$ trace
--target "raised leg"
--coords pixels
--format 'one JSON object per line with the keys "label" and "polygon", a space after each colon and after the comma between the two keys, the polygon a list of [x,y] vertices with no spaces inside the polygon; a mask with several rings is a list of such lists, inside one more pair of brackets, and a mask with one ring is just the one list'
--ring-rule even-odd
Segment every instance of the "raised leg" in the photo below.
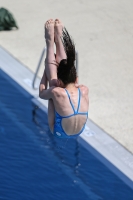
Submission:
{"label": "raised leg", "polygon": [[[45,37],[47,49],[45,63],[45,68],[46,76],[49,82],[49,86],[56,86],[57,84],[57,68],[55,59],[54,50],[54,21],[52,18],[45,23]],[[51,132],[53,133],[54,122],[55,116],[55,110],[54,105],[52,100],[50,99],[48,103],[48,121]]]}
{"label": "raised leg", "polygon": [[61,21],[58,19],[55,20],[54,31],[54,36],[56,48],[56,62],[59,64],[62,59],[66,59],[66,55],[61,39],[63,26]]}
{"label": "raised leg", "polygon": [[[66,59],[66,55],[61,39],[62,34],[62,30],[63,26],[59,19],[53,20],[51,19],[47,21],[45,25],[45,36],[47,48],[45,63],[45,68],[46,76],[49,82],[49,86],[57,86],[57,63],[59,64],[62,59]],[[49,100],[48,107],[48,118],[49,126],[52,133],[53,131],[55,115],[55,110],[54,105],[52,100]],[[54,42],[55,40],[56,50],[56,59],[55,61],[54,48]]]}
{"label": "raised leg", "polygon": [[45,24],[45,37],[47,49],[46,53],[45,66],[46,75],[49,82],[50,87],[52,86],[56,86],[57,82],[57,68],[54,52],[54,21],[55,20],[52,19],[48,20]]}
{"label": "raised leg", "polygon": [[[56,62],[59,64],[62,59],[66,59],[66,55],[63,44],[61,40],[63,26],[62,22],[58,19],[55,20],[54,31],[54,37],[56,48]],[[75,83],[75,86],[79,87],[78,86],[78,76]]]}

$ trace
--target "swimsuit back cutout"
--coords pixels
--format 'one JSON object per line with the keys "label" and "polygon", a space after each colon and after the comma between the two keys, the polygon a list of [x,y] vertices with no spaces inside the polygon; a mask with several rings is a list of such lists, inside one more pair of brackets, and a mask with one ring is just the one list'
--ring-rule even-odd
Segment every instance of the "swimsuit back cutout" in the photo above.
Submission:
{"label": "swimsuit back cutout", "polygon": [[[72,135],[67,135],[63,129],[62,124],[62,119],[64,118],[68,118],[75,115],[86,115],[88,119],[88,112],[79,112],[80,105],[81,95],[80,88],[78,88],[78,104],[77,109],[75,109],[70,97],[70,95],[66,88],[65,89],[65,90],[69,99],[69,101],[73,110],[74,113],[70,115],[66,116],[63,116],[59,115],[55,110],[55,116],[54,131],[54,135],[61,138],[68,138],[75,137],[82,133],[85,127],[86,121],[84,125],[78,134]],[[87,119],[86,120],[87,122]]]}

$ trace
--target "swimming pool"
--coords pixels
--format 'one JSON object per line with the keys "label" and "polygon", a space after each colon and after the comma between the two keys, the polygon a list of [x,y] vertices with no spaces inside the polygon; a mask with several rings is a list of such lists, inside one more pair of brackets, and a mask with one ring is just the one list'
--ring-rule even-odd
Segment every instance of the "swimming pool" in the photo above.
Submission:
{"label": "swimming pool", "polygon": [[11,199],[15,200],[22,199],[57,200],[62,199],[66,200],[67,199],[71,200],[75,199],[84,200],[92,199],[94,200],[98,199],[109,200],[133,200],[133,190],[131,189],[113,173],[93,155],[89,152],[79,143],[77,139],[59,139],[55,138],[50,134],[47,122],[47,114],[32,101],[33,96],[31,95],[21,87],[9,76],[0,69],[0,199]]}

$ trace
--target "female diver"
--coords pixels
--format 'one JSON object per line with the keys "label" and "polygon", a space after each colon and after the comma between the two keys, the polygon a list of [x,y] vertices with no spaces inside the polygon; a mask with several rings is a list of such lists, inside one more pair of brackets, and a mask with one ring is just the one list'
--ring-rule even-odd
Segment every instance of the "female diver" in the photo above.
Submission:
{"label": "female diver", "polygon": [[[45,24],[45,37],[47,49],[45,63],[45,69],[40,83],[39,92],[39,97],[46,100],[49,100],[48,107],[48,120],[50,129],[53,134],[58,137],[63,138],[68,138],[75,137],[82,133],[85,127],[88,116],[89,99],[88,98],[88,89],[86,86],[80,85],[77,86],[77,77],[75,65],[75,46],[71,38],[59,19],[54,20],[50,18]],[[56,47],[56,56],[54,53],[54,42]],[[47,84],[49,81],[49,89],[47,89]]]}

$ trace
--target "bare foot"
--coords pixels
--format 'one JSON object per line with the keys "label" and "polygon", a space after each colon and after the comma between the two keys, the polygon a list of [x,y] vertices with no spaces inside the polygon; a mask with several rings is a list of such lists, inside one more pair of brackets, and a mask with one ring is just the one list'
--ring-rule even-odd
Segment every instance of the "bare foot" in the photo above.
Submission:
{"label": "bare foot", "polygon": [[46,42],[50,42],[54,43],[54,21],[55,20],[51,19],[47,21],[46,20],[45,27],[45,36]]}
{"label": "bare foot", "polygon": [[56,19],[54,25],[54,34],[55,38],[53,39],[55,39],[55,43],[59,43],[57,42],[61,41],[62,31],[63,27],[62,22],[58,19]]}

